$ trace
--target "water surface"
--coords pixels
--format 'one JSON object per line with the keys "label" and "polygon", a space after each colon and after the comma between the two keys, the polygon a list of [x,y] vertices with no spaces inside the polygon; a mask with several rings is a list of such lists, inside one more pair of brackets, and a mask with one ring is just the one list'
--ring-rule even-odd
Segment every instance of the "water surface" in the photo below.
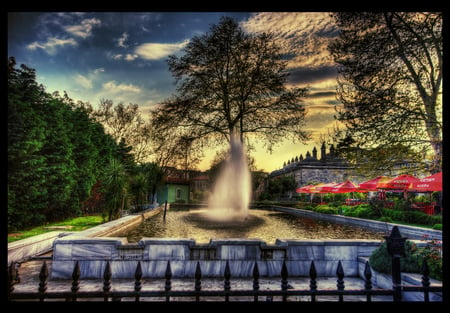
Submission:
{"label": "water surface", "polygon": [[255,209],[250,209],[247,218],[227,221],[213,220],[209,219],[207,209],[168,209],[165,220],[162,212],[148,219],[135,228],[125,234],[129,242],[137,242],[143,237],[195,239],[197,243],[207,243],[212,239],[226,239],[233,238],[260,239],[272,245],[276,239],[373,239],[384,240],[385,233],[366,229],[361,227],[328,222],[276,211]]}

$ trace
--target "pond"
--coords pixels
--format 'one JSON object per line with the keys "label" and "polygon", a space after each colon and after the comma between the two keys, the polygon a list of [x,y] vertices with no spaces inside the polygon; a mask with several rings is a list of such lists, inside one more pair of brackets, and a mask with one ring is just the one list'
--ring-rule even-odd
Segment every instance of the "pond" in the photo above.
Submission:
{"label": "pond", "polygon": [[312,239],[316,240],[335,239],[369,239],[384,240],[385,233],[371,230],[361,227],[328,222],[271,210],[251,209],[246,219],[238,219],[226,221],[217,220],[208,218],[208,209],[176,209],[172,208],[167,210],[165,220],[162,212],[146,220],[135,228],[122,235],[127,237],[129,243],[138,242],[142,237],[171,238],[184,238],[193,239],[198,243],[207,243],[212,239],[226,239],[233,238],[260,239],[269,244],[273,243],[278,239]]}

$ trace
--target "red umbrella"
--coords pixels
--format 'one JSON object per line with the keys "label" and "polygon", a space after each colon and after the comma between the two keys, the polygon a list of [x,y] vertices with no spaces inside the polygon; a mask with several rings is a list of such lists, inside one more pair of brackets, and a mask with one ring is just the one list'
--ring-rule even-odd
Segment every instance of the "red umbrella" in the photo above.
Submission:
{"label": "red umbrella", "polygon": [[354,184],[350,181],[346,181],[344,182],[339,184],[333,187],[330,192],[335,193],[344,193],[358,191],[358,186]]}
{"label": "red umbrella", "polygon": [[403,174],[398,176],[387,181],[377,183],[377,188],[382,189],[389,189],[406,190],[410,185],[412,183],[419,181],[419,179],[411,175],[405,174]]}
{"label": "red umbrella", "polygon": [[316,185],[315,185],[310,188],[310,193],[326,193],[326,191],[322,190],[322,187],[324,187],[328,184],[324,183],[320,183]]}
{"label": "red umbrella", "polygon": [[412,190],[420,192],[438,191],[442,191],[442,171],[427,177],[422,178],[415,182],[413,182],[409,185],[408,190]]}
{"label": "red umbrella", "polygon": [[390,178],[386,176],[377,176],[377,177],[359,184],[359,190],[362,191],[378,191],[377,184],[378,186],[378,183],[386,182],[386,181],[390,180]]}
{"label": "red umbrella", "polygon": [[311,193],[311,188],[315,186],[313,185],[308,185],[306,186],[300,187],[296,189],[296,192],[299,193]]}
{"label": "red umbrella", "polygon": [[333,182],[331,183],[327,183],[315,186],[314,190],[315,190],[321,193],[327,193],[331,192],[331,189],[339,184],[337,183]]}

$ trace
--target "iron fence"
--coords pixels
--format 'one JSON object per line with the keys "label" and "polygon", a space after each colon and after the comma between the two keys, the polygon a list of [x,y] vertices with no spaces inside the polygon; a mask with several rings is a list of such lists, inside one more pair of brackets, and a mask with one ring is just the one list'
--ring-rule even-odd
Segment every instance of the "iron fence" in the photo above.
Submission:
{"label": "iron fence", "polygon": [[47,286],[49,275],[47,263],[44,259],[39,276],[39,283],[37,290],[32,292],[15,291],[15,285],[20,282],[16,265],[12,262],[8,267],[8,301],[32,300],[39,301],[62,299],[69,301],[75,301],[83,299],[103,299],[103,301],[121,301],[126,299],[136,301],[141,301],[143,297],[147,301],[162,299],[166,301],[185,301],[180,299],[199,301],[208,297],[220,297],[225,303],[236,298],[249,299],[254,302],[274,300],[276,296],[281,301],[295,301],[295,296],[304,296],[314,303],[321,296],[336,296],[339,302],[344,302],[346,296],[363,296],[367,302],[371,302],[374,296],[390,296],[394,302],[402,301],[402,293],[409,292],[418,292],[423,293],[423,302],[430,302],[430,292],[442,292],[442,286],[431,286],[430,282],[428,265],[425,259],[423,263],[421,286],[406,286],[401,284],[399,261],[404,245],[404,240],[396,229],[393,229],[390,236],[386,237],[389,252],[392,257],[392,288],[388,289],[373,288],[372,279],[372,271],[367,260],[365,264],[364,275],[364,289],[345,289],[344,270],[339,260],[336,271],[336,289],[318,289],[316,267],[312,260],[309,271],[309,289],[295,289],[289,284],[288,277],[287,263],[283,262],[280,275],[281,288],[277,290],[271,289],[260,290],[260,275],[257,261],[254,265],[252,275],[253,282],[251,289],[231,289],[231,274],[229,265],[227,260],[223,276],[223,288],[219,290],[207,290],[202,287],[202,274],[200,263],[197,261],[192,290],[172,290],[172,273],[170,260],[167,263],[164,287],[159,290],[142,290],[143,285],[141,264],[139,260],[135,271],[133,291],[118,291],[112,290],[112,274],[110,265],[107,261],[103,275],[103,287],[101,291],[80,291],[80,267],[77,260],[72,273],[71,289],[66,291],[47,291]]}

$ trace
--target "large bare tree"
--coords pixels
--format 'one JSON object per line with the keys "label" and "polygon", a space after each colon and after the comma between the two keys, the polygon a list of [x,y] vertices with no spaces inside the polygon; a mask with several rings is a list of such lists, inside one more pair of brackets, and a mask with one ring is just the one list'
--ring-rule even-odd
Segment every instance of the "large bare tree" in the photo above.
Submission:
{"label": "large bare tree", "polygon": [[123,141],[128,146],[132,148],[131,152],[133,155],[135,162],[142,164],[149,161],[153,155],[153,146],[149,135],[152,131],[149,122],[144,120],[140,113],[138,104],[131,103],[127,105],[121,102],[115,105],[112,100],[106,99],[101,99],[97,111],[91,108],[92,114],[97,121],[103,124],[107,132],[118,142]]}
{"label": "large bare tree", "polygon": [[[426,168],[433,173],[442,170],[442,95],[443,59],[442,14],[433,12],[342,12],[333,14],[340,30],[340,36],[328,47],[338,67],[338,98],[343,104],[343,108],[337,112],[337,119],[346,125],[346,137],[364,151],[377,151],[373,148],[397,154],[401,152],[394,147],[405,147],[402,151],[422,154],[424,160],[428,157],[430,161]],[[370,158],[370,154],[379,157],[378,153],[369,153],[366,157]]]}
{"label": "large bare tree", "polygon": [[[306,89],[295,88],[289,89],[285,86],[289,74],[286,70],[286,61],[275,43],[271,34],[246,34],[234,19],[223,16],[219,23],[211,26],[210,31],[200,36],[193,37],[184,49],[184,55],[180,57],[170,55],[168,61],[169,69],[176,79],[177,93],[159,105],[152,113],[151,119],[159,140],[167,141],[171,147],[177,146],[177,142],[190,144],[201,148],[216,147],[230,141],[232,132],[239,134],[239,138],[249,146],[253,140],[261,140],[269,151],[281,140],[288,138],[300,141],[310,138],[303,128],[306,111],[300,99],[306,95]],[[161,148],[168,147],[162,142]]]}

